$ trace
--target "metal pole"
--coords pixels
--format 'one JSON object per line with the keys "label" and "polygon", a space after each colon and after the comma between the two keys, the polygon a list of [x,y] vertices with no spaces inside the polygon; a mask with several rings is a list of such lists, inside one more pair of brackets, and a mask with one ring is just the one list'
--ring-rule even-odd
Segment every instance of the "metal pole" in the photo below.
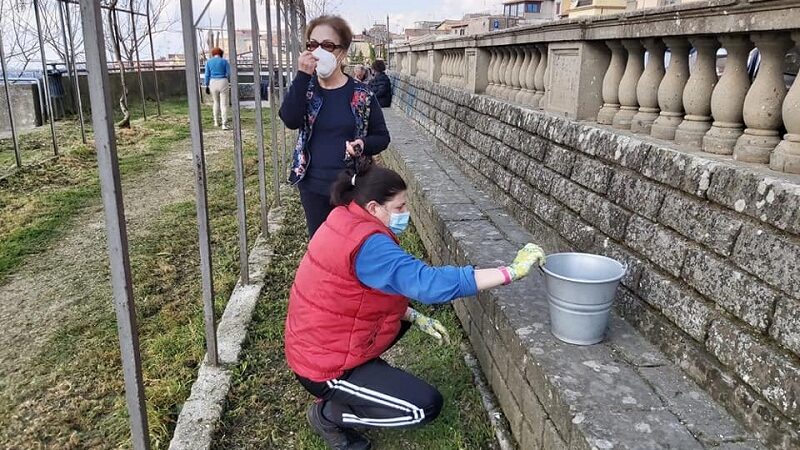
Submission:
{"label": "metal pole", "polygon": [[148,31],[151,54],[151,66],[155,91],[157,106],[157,110],[158,116],[161,116],[161,109],[160,96],[157,73],[155,61],[152,27],[150,15],[150,0],[146,0],[146,18],[148,27]]}
{"label": "metal pole", "polygon": [[207,198],[207,185],[201,112],[200,85],[198,76],[199,66],[197,59],[191,56],[197,54],[197,49],[192,22],[193,13],[192,8],[192,0],[181,0],[181,12],[183,32],[184,47],[186,55],[186,77],[193,159],[194,163],[196,188],[196,207],[198,223],[199,243],[204,311],[204,319],[208,360],[211,365],[218,365],[218,358],[216,328],[214,308],[214,290],[211,252]]}
{"label": "metal pole", "polygon": [[[136,18],[132,11],[130,16],[133,38],[133,42],[136,61],[138,78],[142,107],[143,118],[146,122],[147,119],[145,97],[142,74],[141,70],[140,57],[138,45],[138,37],[136,31]],[[133,0],[130,0],[129,6],[133,12]]]}
{"label": "metal pole", "polygon": [[297,2],[292,0],[291,28],[293,33],[292,35],[293,39],[292,59],[293,77],[294,77],[298,69],[298,60],[300,52],[300,37],[298,27],[298,15]]}
{"label": "metal pole", "polygon": [[48,72],[47,69],[47,63],[44,46],[39,7],[39,0],[33,0],[34,9],[41,57],[42,61],[43,75],[45,90],[45,94],[49,119],[54,155],[58,156],[59,154],[55,131],[53,111]]}
{"label": "metal pole", "polygon": [[4,44],[2,38],[2,33],[0,33],[0,63],[2,66],[4,88],[7,106],[12,137],[14,148],[15,159],[17,168],[22,168],[22,162],[20,153],[16,128],[14,120],[13,108],[10,96],[8,83],[7,70],[4,49]]}
{"label": "metal pole", "polygon": [[63,3],[65,14],[65,19],[67,30],[69,37],[72,66],[72,77],[74,85],[74,89],[76,96],[77,107],[79,116],[82,141],[85,145],[87,142],[85,127],[85,120],[83,111],[81,94],[76,61],[75,56],[74,41],[70,18],[69,3]]}
{"label": "metal pole", "polygon": [[272,42],[273,34],[271,16],[271,0],[266,0],[266,22],[268,46],[268,69],[269,73],[268,96],[270,104],[271,138],[271,146],[273,163],[274,199],[276,205],[280,206],[281,202],[280,191],[280,173],[282,173],[278,156],[277,142],[278,138],[277,124],[279,120],[277,116],[277,107],[274,93],[275,59]]}
{"label": "metal pole", "polygon": [[286,59],[286,68],[289,84],[293,81],[294,75],[292,71],[293,64],[292,60],[293,46],[293,40],[290,28],[290,24],[288,10],[290,6],[290,2],[286,0],[282,12],[285,37]]}
{"label": "metal pole", "polygon": [[[64,15],[62,5],[58,0],[56,4],[58,8],[60,22],[62,35],[64,46],[64,58],[66,67],[68,73],[70,73],[71,61],[69,50],[69,46],[66,33],[66,28]],[[74,105],[76,103],[75,94],[74,92],[71,93],[72,99]]]}
{"label": "metal pole", "polygon": [[268,207],[266,189],[266,175],[264,141],[264,133],[262,103],[261,91],[260,36],[256,0],[250,0],[251,34],[254,45],[252,50],[254,89],[256,133],[259,167],[258,166],[260,207],[261,217],[261,232],[264,237],[269,236],[268,215]]}
{"label": "metal pole", "polygon": [[230,65],[231,93],[233,116],[234,146],[234,162],[236,177],[237,210],[239,234],[240,270],[243,285],[249,284],[248,250],[247,239],[246,207],[245,198],[243,152],[242,145],[241,121],[238,76],[235,21],[235,12],[233,0],[226,0],[228,46]]}
{"label": "metal pole", "polygon": [[[205,15],[210,5],[213,0],[208,0],[206,4],[201,13],[196,20],[193,25],[195,29],[199,24],[202,19]],[[149,4],[149,0],[148,0],[148,4]]]}
{"label": "metal pole", "polygon": [[[278,100],[281,105],[283,104],[285,93],[283,54],[282,24],[281,23],[281,0],[276,0],[276,16],[277,38],[277,62],[278,66],[279,96]],[[282,163],[283,170],[288,170],[288,156],[285,124],[281,120],[281,134],[283,154]]]}
{"label": "metal pole", "polygon": [[390,60],[390,52],[391,34],[389,26],[390,26],[389,16],[388,14],[386,18],[387,32],[386,43],[385,58],[385,62],[387,67],[389,66]]}
{"label": "metal pole", "polygon": [[132,447],[136,450],[148,450],[150,445],[143,383],[136,316],[129,257],[125,216],[113,121],[113,114],[106,57],[105,39],[102,24],[100,3],[95,0],[81,0],[80,4],[89,84],[92,116],[97,154],[101,191],[106,219],[107,243],[111,272],[111,281],[114,298],[126,395],[131,431]]}

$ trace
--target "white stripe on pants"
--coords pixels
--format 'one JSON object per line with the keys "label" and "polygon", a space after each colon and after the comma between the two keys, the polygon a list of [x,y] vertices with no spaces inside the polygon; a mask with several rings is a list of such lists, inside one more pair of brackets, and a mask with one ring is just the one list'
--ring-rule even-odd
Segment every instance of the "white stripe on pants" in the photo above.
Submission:
{"label": "white stripe on pants", "polygon": [[221,125],[227,123],[228,107],[230,99],[228,79],[223,78],[216,79],[211,79],[209,86],[213,101],[213,112],[214,122]]}

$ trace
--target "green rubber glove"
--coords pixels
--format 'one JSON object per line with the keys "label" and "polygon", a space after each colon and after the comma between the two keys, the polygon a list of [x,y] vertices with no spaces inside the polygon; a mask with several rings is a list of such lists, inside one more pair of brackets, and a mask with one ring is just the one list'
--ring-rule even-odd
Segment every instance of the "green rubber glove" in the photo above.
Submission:
{"label": "green rubber glove", "polygon": [[405,316],[406,320],[411,322],[424,332],[436,338],[439,342],[441,344],[443,340],[448,344],[450,344],[450,339],[446,329],[438,320],[428,317],[409,307]]}
{"label": "green rubber glove", "polygon": [[546,260],[545,254],[543,249],[537,245],[530,243],[528,243],[518,252],[516,257],[510,266],[508,267],[512,280],[515,281],[527,276],[532,266],[536,263],[540,266],[544,265]]}

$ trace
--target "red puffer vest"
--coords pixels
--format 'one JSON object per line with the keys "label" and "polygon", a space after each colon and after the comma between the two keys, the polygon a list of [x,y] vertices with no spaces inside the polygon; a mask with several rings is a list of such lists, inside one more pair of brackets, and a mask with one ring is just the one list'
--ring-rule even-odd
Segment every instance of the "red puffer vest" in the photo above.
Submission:
{"label": "red puffer vest", "polygon": [[355,273],[355,259],[362,244],[371,234],[382,233],[397,239],[385,225],[355,203],[334,209],[310,242],[306,253],[300,264],[291,290],[285,327],[285,352],[288,364],[295,373],[305,378],[319,382],[339,377],[346,371],[377,357],[389,347],[399,333],[400,323],[409,303],[405,297],[387,294],[361,284]]}

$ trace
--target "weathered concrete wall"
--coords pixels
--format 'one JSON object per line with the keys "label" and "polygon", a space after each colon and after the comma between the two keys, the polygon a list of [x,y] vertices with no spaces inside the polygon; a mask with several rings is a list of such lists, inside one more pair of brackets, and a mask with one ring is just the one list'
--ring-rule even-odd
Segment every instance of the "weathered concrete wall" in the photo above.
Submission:
{"label": "weathered concrete wall", "polygon": [[[162,100],[186,97],[186,77],[184,69],[175,69],[171,70],[159,70],[157,74],[159,93]],[[125,73],[125,78],[129,93],[129,102],[139,103],[141,97],[139,89],[139,79],[136,71]],[[153,81],[153,74],[149,71],[142,71],[142,78],[146,100],[155,101],[156,97],[155,85]],[[113,103],[116,103],[121,93],[121,81],[119,73],[110,73],[109,78]],[[89,111],[89,89],[86,75],[78,75],[84,111]],[[68,112],[73,112],[73,103],[72,99],[73,83],[70,77],[64,76],[63,81],[66,93],[65,107]]]}
{"label": "weathered concrete wall", "polygon": [[[9,84],[9,93],[12,105],[15,122],[15,126],[18,130],[34,128],[41,123],[41,117],[39,114],[39,101],[38,92],[35,85],[31,84]],[[6,99],[4,92],[0,92],[0,132],[10,132],[11,130]],[[0,90],[4,89],[0,83]]]}
{"label": "weathered concrete wall", "polygon": [[679,151],[603,126],[572,121],[404,75],[394,74],[398,107],[438,138],[441,148],[467,175],[530,229],[558,235],[573,249],[612,256],[631,265],[616,304],[618,311],[716,399],[776,448],[798,448],[800,413],[800,183],[800,179],[752,166]]}

